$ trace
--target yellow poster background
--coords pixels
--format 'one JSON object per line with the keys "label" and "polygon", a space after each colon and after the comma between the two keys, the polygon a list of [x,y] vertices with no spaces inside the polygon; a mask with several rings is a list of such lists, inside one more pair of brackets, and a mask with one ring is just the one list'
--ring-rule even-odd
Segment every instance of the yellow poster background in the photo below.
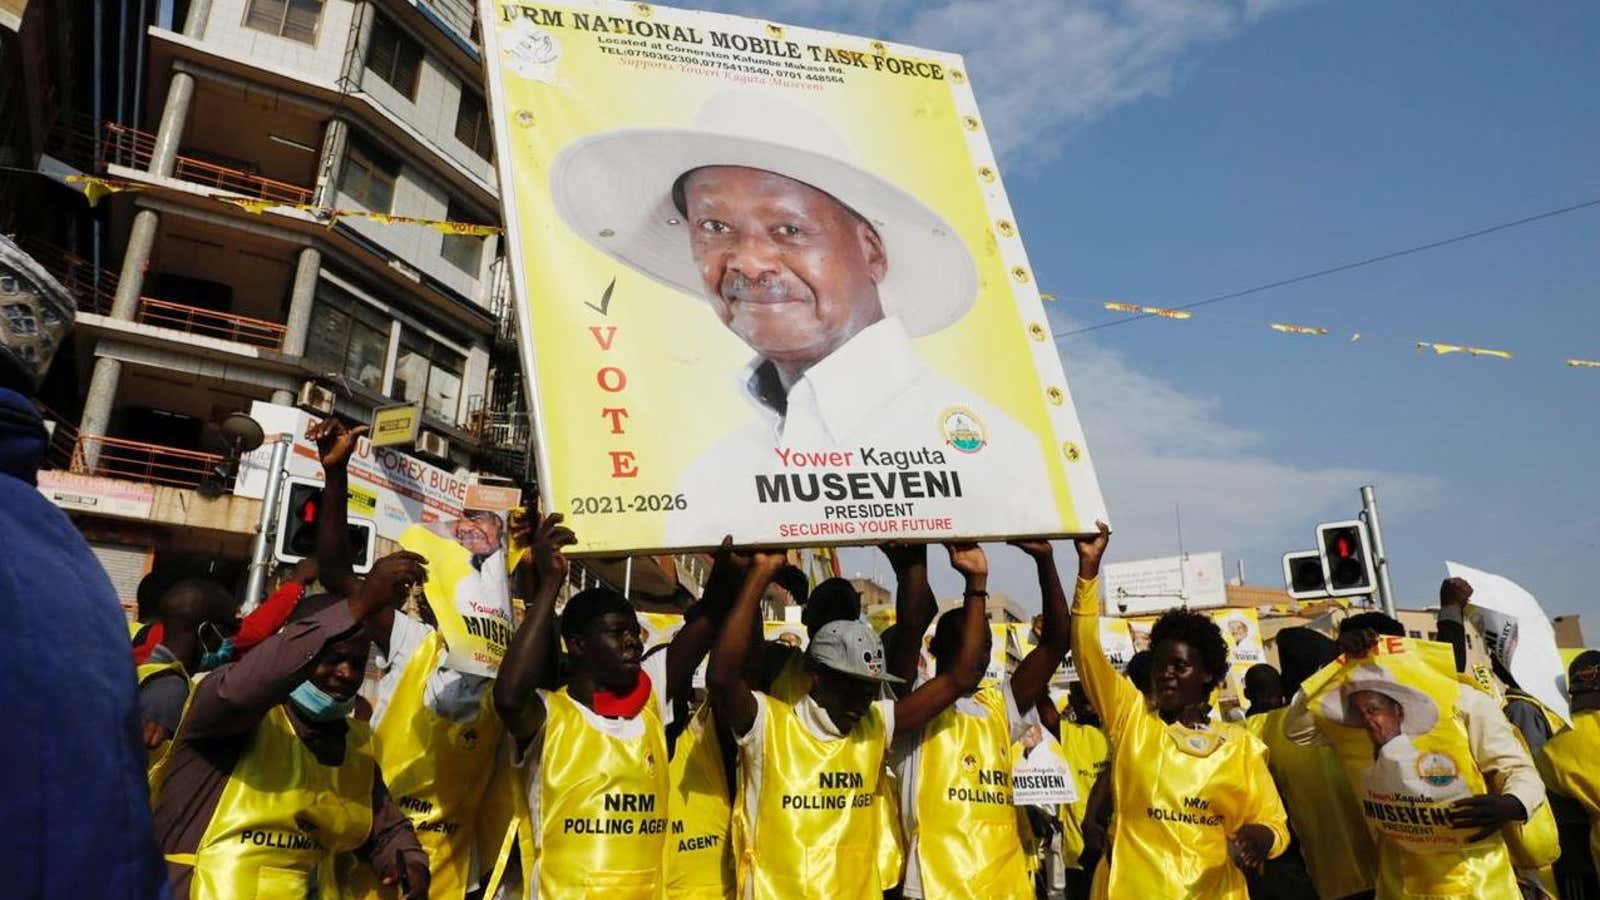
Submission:
{"label": "yellow poster background", "polygon": [[[531,378],[545,508],[566,514],[580,541],[575,553],[707,548],[721,539],[714,521],[747,513],[749,523],[729,528],[740,542],[810,545],[905,539],[1084,533],[1106,514],[1066,381],[962,61],[953,55],[729,16],[618,2],[512,4],[481,0],[504,210],[525,361]],[[753,353],[716,318],[706,300],[670,288],[611,258],[566,226],[550,193],[551,164],[575,139],[623,128],[683,129],[708,100],[729,91],[756,91],[824,119],[840,132],[865,167],[917,197],[955,230],[977,267],[978,295],[971,309],[956,324],[915,340],[915,350],[931,371],[961,385],[1024,429],[1037,450],[1046,483],[1016,486],[1029,500],[1028,514],[885,533],[807,534],[779,532],[782,515],[754,516],[755,490],[747,483],[728,484],[720,496],[683,497],[679,480],[697,459],[752,418],[751,399],[741,395],[738,375]],[[713,33],[800,47],[803,63],[815,52],[851,53],[858,63],[833,66],[838,81],[787,79],[756,74],[785,68],[773,54],[719,50],[720,61],[684,55],[709,50]],[[687,506],[714,520],[691,535],[668,539],[667,519]],[[692,28],[702,43],[634,36],[643,29]],[[936,78],[880,70],[886,58],[941,74]]]}

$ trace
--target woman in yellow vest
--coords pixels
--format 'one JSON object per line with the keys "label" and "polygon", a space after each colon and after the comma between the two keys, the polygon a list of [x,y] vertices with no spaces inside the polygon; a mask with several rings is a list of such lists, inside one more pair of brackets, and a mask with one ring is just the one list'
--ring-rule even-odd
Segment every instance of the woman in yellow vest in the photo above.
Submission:
{"label": "woman in yellow vest", "polygon": [[[1568,686],[1572,725],[1546,742],[1540,752],[1540,769],[1552,791],[1574,800],[1584,807],[1590,819],[1589,850],[1591,869],[1576,865],[1564,858],[1558,868],[1558,879],[1565,898],[1600,898],[1600,887],[1595,876],[1600,870],[1600,651],[1586,650],[1573,659],[1568,671]],[[1567,845],[1563,843],[1563,858],[1567,853]]]}
{"label": "woman in yellow vest", "polygon": [[[1210,721],[1209,697],[1228,671],[1227,646],[1217,626],[1204,615],[1176,610],[1161,617],[1151,631],[1152,668],[1150,700],[1112,668],[1100,645],[1100,605],[1098,580],[1078,579],[1073,610],[1073,658],[1087,696],[1100,713],[1112,746],[1111,780],[1115,810],[1106,895],[1117,898],[1140,896],[1216,900],[1248,897],[1243,869],[1256,870],[1267,858],[1281,854],[1288,841],[1285,811],[1267,769],[1262,744],[1240,726]],[[1101,523],[1101,547],[1110,533]]]}
{"label": "woman in yellow vest", "polygon": [[[365,629],[379,652],[379,666],[384,670],[373,718],[375,756],[398,807],[407,815],[430,861],[432,900],[461,900],[472,887],[472,865],[480,804],[494,774],[504,730],[492,706],[491,679],[452,670],[445,663],[447,649],[433,621],[418,622],[399,610],[387,609],[372,617]],[[311,428],[307,435],[317,443],[325,478],[318,542],[318,567],[326,585],[348,589],[355,581],[344,536],[348,502],[348,460],[366,426],[349,429],[331,415]],[[365,900],[393,897],[393,893],[357,872],[348,892]],[[422,599],[423,618],[432,620],[426,599]]]}
{"label": "woman in yellow vest", "polygon": [[[909,743],[910,750],[900,759],[902,815],[907,836],[906,871],[902,889],[904,897],[934,900],[972,896],[1029,900],[1034,894],[1028,856],[1010,786],[1012,745],[1029,726],[1021,710],[1032,711],[1070,647],[1070,623],[1067,604],[1049,541],[1028,541],[1015,544],[1034,560],[1042,597],[1042,627],[1038,643],[1017,666],[1009,680],[965,694],[931,720]],[[937,618],[929,649],[939,673],[952,672],[962,653],[963,610],[952,610]],[[1101,545],[1083,541],[1079,547],[1079,578],[1097,579]],[[981,679],[990,659],[992,634],[985,628],[974,671],[966,677],[975,684]],[[925,592],[917,615],[904,626],[910,635],[920,634],[933,607],[931,592]],[[908,653],[897,653],[892,663],[903,667],[893,673],[902,678],[914,677],[916,660]]]}
{"label": "woman in yellow vest", "polygon": [[391,800],[372,757],[370,729],[349,717],[371,648],[361,624],[380,610],[402,602],[412,586],[427,578],[421,557],[403,552],[380,560],[347,602],[327,595],[302,601],[296,619],[240,660],[219,668],[200,683],[163,770],[152,819],[165,856],[174,896],[205,900],[276,900],[287,897],[340,896],[334,862],[338,854],[354,852],[368,861],[383,883],[397,885],[406,900],[426,898],[429,884],[427,861],[407,821]]}
{"label": "woman in yellow vest", "polygon": [[869,625],[858,620],[830,622],[817,631],[805,653],[810,682],[807,694],[792,704],[753,690],[745,670],[761,597],[786,558],[782,551],[756,551],[747,580],[717,637],[708,671],[708,689],[717,718],[724,722],[739,743],[739,782],[734,818],[737,881],[741,896],[756,898],[826,898],[836,900],[879,898],[884,880],[878,860],[883,825],[874,810],[892,733],[920,729],[962,695],[973,689],[979,679],[987,565],[977,545],[951,546],[952,561],[966,578],[962,651],[952,667],[898,701],[881,699],[882,686],[900,681],[886,671],[883,646]]}
{"label": "woman in yellow vest", "polygon": [[642,632],[636,613],[625,597],[607,588],[590,588],[571,597],[561,615],[560,632],[572,666],[567,684],[554,691],[540,688],[557,671],[552,646],[554,601],[566,578],[567,564],[560,550],[576,540],[556,513],[531,528],[523,516],[513,526],[528,547],[524,562],[538,580],[526,590],[530,599],[526,617],[514,635],[494,686],[494,702],[517,747],[518,765],[523,769],[527,802],[515,836],[523,882],[500,891],[528,898],[604,897],[608,900],[656,900],[665,896],[664,861],[669,828],[669,774],[664,727],[674,686],[687,686],[699,660],[686,657],[677,641],[666,651],[644,660]]}
{"label": "woman in yellow vest", "polygon": [[1086,846],[1084,827],[1092,787],[1109,764],[1110,747],[1099,718],[1083,693],[1080,681],[1072,681],[1063,710],[1070,715],[1063,715],[1059,728],[1059,741],[1063,754],[1074,771],[1077,800],[1062,806],[1059,818],[1062,833],[1061,852],[1069,896],[1087,898],[1094,868],[1099,860],[1099,852],[1092,852],[1084,858]]}

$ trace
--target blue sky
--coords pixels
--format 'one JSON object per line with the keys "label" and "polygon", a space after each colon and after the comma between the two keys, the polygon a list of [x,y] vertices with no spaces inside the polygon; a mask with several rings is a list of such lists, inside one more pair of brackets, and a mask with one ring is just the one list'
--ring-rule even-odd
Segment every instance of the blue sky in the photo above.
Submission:
{"label": "blue sky", "polygon": [[[1059,331],[1119,318],[1088,299],[1176,305],[1600,197],[1600,8],[1591,3],[1419,3],[1256,0],[1154,0],[847,3],[843,0],[792,0],[782,11],[786,21],[964,52],[1041,287],[1062,297],[1047,309]],[[1549,613],[1584,612],[1591,646],[1600,638],[1600,591],[1590,573],[1600,562],[1600,479],[1592,473],[1600,436],[1600,371],[1565,368],[1565,357],[1600,358],[1600,207],[1422,254],[1201,309],[1188,321],[1143,320],[1059,341],[1116,527],[1112,555],[1124,559],[1176,552],[1175,502],[1182,505],[1185,547],[1243,560],[1250,583],[1280,584],[1279,554],[1309,546],[1315,522],[1354,515],[1361,483],[1376,483],[1401,606],[1431,605],[1447,558],[1508,576],[1534,592]],[[1514,361],[1424,356],[1410,348],[1417,339],[1515,350]],[[994,550],[996,588],[1032,600],[1031,576],[1016,551]],[[1330,338],[1291,337],[1267,330],[1270,320],[1328,326]],[[853,569],[883,572],[874,553],[847,556]],[[751,14],[753,4],[727,1],[718,7]]]}

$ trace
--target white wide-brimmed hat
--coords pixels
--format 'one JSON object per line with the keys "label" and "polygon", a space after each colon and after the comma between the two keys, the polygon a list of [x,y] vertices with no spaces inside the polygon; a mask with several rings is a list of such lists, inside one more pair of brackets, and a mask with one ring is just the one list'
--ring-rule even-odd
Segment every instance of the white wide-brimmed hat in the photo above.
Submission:
{"label": "white wide-brimmed hat", "polygon": [[1439,720],[1439,709],[1434,700],[1422,691],[1398,682],[1393,674],[1379,664],[1367,663],[1353,670],[1338,692],[1330,691],[1321,698],[1321,712],[1324,717],[1347,726],[1357,728],[1363,727],[1361,720],[1349,713],[1348,699],[1352,694],[1363,691],[1370,691],[1384,695],[1400,705],[1403,711],[1402,734],[1414,736],[1431,731]]}
{"label": "white wide-brimmed hat", "polygon": [[894,183],[864,167],[837,129],[810,111],[764,95],[734,92],[711,96],[687,128],[626,128],[588,135],[566,145],[550,166],[550,188],[554,206],[564,222],[598,249],[637,272],[705,301],[705,285],[691,253],[687,231],[672,196],[673,186],[684,173],[706,166],[737,166],[769,171],[807,184],[833,196],[872,224],[884,244],[888,270],[878,289],[885,314],[899,317],[913,337],[935,333],[960,319],[975,303],[979,279],[972,253],[944,217]]}

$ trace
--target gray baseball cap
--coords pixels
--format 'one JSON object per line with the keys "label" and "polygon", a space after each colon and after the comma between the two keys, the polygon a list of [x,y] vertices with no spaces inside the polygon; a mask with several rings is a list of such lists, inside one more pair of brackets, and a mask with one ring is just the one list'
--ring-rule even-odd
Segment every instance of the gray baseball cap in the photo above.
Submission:
{"label": "gray baseball cap", "polygon": [[852,677],[883,683],[904,684],[904,679],[887,673],[885,669],[885,655],[881,640],[868,624],[859,620],[833,621],[823,626],[811,639],[806,652],[812,663]]}

